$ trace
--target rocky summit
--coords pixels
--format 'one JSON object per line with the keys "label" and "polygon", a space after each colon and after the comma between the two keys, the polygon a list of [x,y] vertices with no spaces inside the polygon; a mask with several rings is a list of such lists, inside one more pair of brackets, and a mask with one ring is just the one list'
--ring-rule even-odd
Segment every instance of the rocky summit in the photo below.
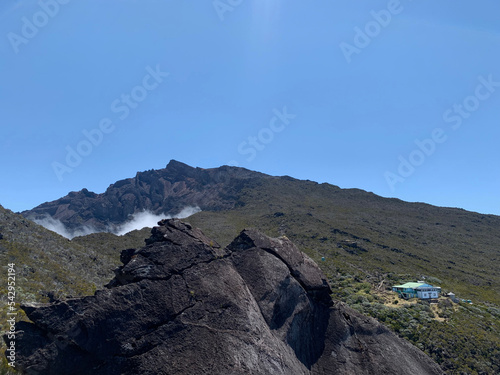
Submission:
{"label": "rocky summit", "polygon": [[232,208],[240,204],[238,200],[242,188],[252,186],[260,180],[273,178],[264,174],[240,168],[226,166],[210,169],[194,168],[172,159],[164,169],[146,171],[137,173],[135,177],[121,180],[110,185],[104,193],[97,194],[86,189],[76,192],[71,192],[66,196],[55,201],[42,204],[28,211],[21,212],[23,216],[35,220],[43,220],[49,216],[65,225],[69,231],[84,227],[92,228],[96,231],[108,231],[128,221],[133,214],[143,211],[147,211],[155,214],[176,215],[183,209],[189,206],[214,211]]}
{"label": "rocky summit", "polygon": [[27,374],[160,375],[165,374],[281,374],[285,375],[316,374],[441,374],[440,368],[420,350],[390,332],[380,324],[331,299],[329,284],[318,266],[285,237],[270,238],[255,230],[245,230],[225,249],[187,223],[173,219],[159,222],[143,249],[128,249],[121,252],[122,266],[115,271],[115,276],[107,286],[92,296],[44,304],[22,306],[31,321],[18,323],[17,348],[17,362]]}

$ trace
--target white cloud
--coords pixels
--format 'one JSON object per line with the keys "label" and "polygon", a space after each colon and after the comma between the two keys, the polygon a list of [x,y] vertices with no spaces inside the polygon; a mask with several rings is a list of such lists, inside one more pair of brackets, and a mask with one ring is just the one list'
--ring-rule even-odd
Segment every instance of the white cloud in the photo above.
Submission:
{"label": "white cloud", "polygon": [[139,230],[145,227],[152,227],[157,225],[158,221],[165,219],[169,219],[174,217],[182,219],[190,216],[202,210],[198,207],[186,207],[177,214],[172,216],[163,214],[157,215],[145,210],[145,211],[134,213],[136,214],[131,215],[131,220],[119,226],[112,232],[118,235],[123,235],[131,231],[135,230]]}
{"label": "white cloud", "polygon": [[148,211],[142,211],[131,215],[131,220],[119,226],[112,232],[118,235],[123,235],[131,231],[135,230],[139,230],[145,227],[151,227],[156,226],[158,221],[159,221],[168,217],[165,215],[156,215]]}
{"label": "white cloud", "polygon": [[98,232],[95,228],[84,226],[75,230],[70,230],[59,220],[53,218],[49,215],[47,215],[42,219],[34,219],[33,221],[38,224],[69,239],[71,239],[78,236],[82,236]]}
{"label": "white cloud", "polygon": [[[174,216],[162,214],[158,215],[146,210],[130,215],[130,220],[113,228],[109,228],[106,232],[113,233],[117,235],[123,235],[131,231],[141,229],[145,227],[152,227],[157,225],[157,222],[163,219],[177,218],[184,219],[202,210],[198,207],[186,207]],[[73,230],[68,230],[62,222],[47,215],[45,218],[33,220],[36,223],[69,239],[79,236],[87,235],[92,233],[103,232],[91,227],[86,226]]]}

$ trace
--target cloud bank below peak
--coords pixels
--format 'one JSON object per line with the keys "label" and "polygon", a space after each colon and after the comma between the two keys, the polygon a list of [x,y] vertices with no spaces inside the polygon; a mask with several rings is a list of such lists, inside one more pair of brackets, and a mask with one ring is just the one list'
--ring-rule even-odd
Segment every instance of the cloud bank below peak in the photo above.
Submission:
{"label": "cloud bank below peak", "polygon": [[[156,226],[158,221],[165,219],[175,218],[184,219],[202,210],[198,207],[191,207],[190,206],[183,208],[177,215],[155,214],[146,210],[137,212],[129,216],[131,218],[127,222],[104,231],[120,236],[135,230],[139,230],[148,227]],[[69,239],[79,236],[83,236],[94,233],[103,232],[87,225],[74,230],[69,229],[60,221],[48,215],[42,219],[34,219],[33,221],[38,224]]]}

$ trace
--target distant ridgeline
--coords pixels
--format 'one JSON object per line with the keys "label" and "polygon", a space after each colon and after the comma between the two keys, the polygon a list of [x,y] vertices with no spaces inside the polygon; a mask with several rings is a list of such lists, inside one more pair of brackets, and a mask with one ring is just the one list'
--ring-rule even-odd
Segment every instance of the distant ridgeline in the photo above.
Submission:
{"label": "distant ridgeline", "polygon": [[133,214],[144,211],[154,214],[175,215],[187,207],[198,207],[202,210],[216,211],[233,208],[239,204],[238,200],[242,189],[254,186],[261,180],[273,178],[264,174],[234,167],[223,167],[211,169],[194,168],[182,163],[173,160],[163,169],[138,172],[135,177],[122,180],[110,185],[104,193],[98,194],[91,192],[86,189],[76,192],[71,192],[66,196],[55,201],[44,203],[30,210],[22,212],[23,216],[35,220],[42,220],[48,217],[59,221],[69,230],[75,230],[84,227],[92,228],[96,231],[107,231],[111,228],[126,223]]}

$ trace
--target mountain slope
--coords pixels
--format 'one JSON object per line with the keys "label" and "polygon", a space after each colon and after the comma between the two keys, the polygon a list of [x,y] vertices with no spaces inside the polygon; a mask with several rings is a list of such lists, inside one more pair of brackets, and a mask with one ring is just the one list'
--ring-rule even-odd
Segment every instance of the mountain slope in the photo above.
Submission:
{"label": "mountain slope", "polygon": [[192,168],[182,163],[172,160],[165,169],[140,172],[133,178],[121,180],[113,184],[102,194],[96,194],[85,189],[78,192],[72,192],[60,199],[40,205],[31,210],[22,212],[25,217],[36,220],[41,220],[49,216],[56,220],[60,220],[70,231],[82,227],[89,227],[99,231],[108,231],[127,221],[132,214],[145,210],[155,214],[177,214],[187,206],[196,206],[204,210],[210,210],[214,211],[233,208],[238,204],[238,195],[243,186],[250,186],[254,180],[272,178],[263,174],[239,168],[223,167],[215,169]]}
{"label": "mountain slope", "polygon": [[240,196],[241,206],[230,211],[220,212],[202,212],[190,218],[191,222],[224,243],[228,241],[230,232],[252,225],[271,235],[286,235],[302,246],[308,254],[317,260],[326,256],[326,262],[321,264],[326,267],[331,263],[332,270],[361,270],[371,274],[393,273],[410,275],[414,278],[425,276],[441,279],[445,286],[470,298],[500,304],[500,217],[469,212],[460,209],[444,208],[418,203],[409,203],[394,199],[382,198],[370,193],[354,189],[340,189],[331,185],[284,178],[260,181],[258,188],[245,189]]}
{"label": "mountain slope", "polygon": [[374,320],[363,316],[343,305],[331,300],[329,286],[317,265],[285,238],[271,239],[254,230],[243,231],[225,250],[189,224],[174,220],[165,220],[152,230],[148,245],[139,250],[124,250],[121,256],[123,263],[106,290],[99,291],[93,296],[45,305],[28,305],[22,306],[34,323],[21,323],[18,356],[22,369],[39,375],[134,374],[284,374],[307,375],[332,373],[369,375],[386,374],[438,375],[442,373],[438,366],[416,348],[400,339]]}
{"label": "mountain slope", "polygon": [[[179,186],[179,191],[168,190],[153,212],[160,213],[179,202],[173,213],[186,206],[200,206],[205,210],[190,217],[189,221],[223,245],[229,244],[235,234],[247,227],[254,227],[273,238],[284,234],[318,263],[332,284],[335,297],[364,313],[375,317],[428,353],[450,374],[471,373],[497,374],[500,369],[500,217],[475,213],[453,208],[442,208],[420,203],[409,203],[394,199],[383,198],[358,189],[341,189],[332,185],[298,180],[288,177],[273,177],[235,167],[225,167],[203,170],[172,161],[163,172],[142,172],[151,176],[163,175],[160,186]],[[44,215],[54,211],[65,225],[78,230],[78,223],[93,223],[109,229],[109,223],[127,219],[125,214],[112,220],[113,210],[104,211],[94,218],[92,212],[101,200],[115,199],[116,205],[123,208],[128,196],[127,189],[135,189],[135,179],[130,179],[122,186],[111,185],[107,192],[93,197],[72,199],[70,195],[61,200],[44,204],[25,214]],[[428,282],[443,287],[443,292],[453,291],[459,298],[472,300],[473,305],[463,303],[456,305],[442,297],[437,307],[426,304],[411,304],[394,298],[389,286],[408,281],[415,281],[425,277]],[[126,238],[103,234],[75,238],[72,242],[104,254],[111,248],[116,249],[113,262],[118,262],[118,249],[140,246],[142,231]],[[139,196],[144,202],[152,201],[154,178],[147,183],[140,183]],[[131,205],[127,211],[141,210],[145,207]]]}
{"label": "mountain slope", "polygon": [[104,278],[109,278],[109,273],[116,262],[107,254],[100,254],[90,249],[86,249],[53,232],[46,229],[17,214],[0,206],[0,232],[2,236],[0,243],[0,260],[3,264],[16,263],[16,284],[19,301],[24,300],[38,300],[43,296],[47,297],[48,294],[77,295],[92,293],[96,284],[100,284]]}
{"label": "mountain slope", "polygon": [[[132,246],[142,246],[147,233],[136,231],[120,237],[107,233],[99,233],[83,237],[79,237],[71,241],[5,208],[0,205],[0,263],[5,266],[15,263],[15,300],[17,309],[20,303],[43,302],[62,299],[72,296],[82,296],[94,294],[95,290],[103,287],[113,277],[113,271],[119,263],[119,254],[122,249]],[[7,283],[5,270],[4,283],[0,287],[2,307],[0,330],[4,332],[8,329],[6,312],[7,300]],[[0,366],[0,374],[12,374],[3,360]],[[17,318],[22,320],[26,318],[20,309]],[[0,351],[4,352],[5,348],[2,341]]]}
{"label": "mountain slope", "polygon": [[231,234],[248,226],[258,227],[271,235],[285,234],[307,249],[318,259],[324,255],[350,269],[362,269],[370,272],[408,274],[414,277],[433,276],[444,281],[446,286],[469,298],[500,304],[500,217],[469,212],[459,209],[445,208],[384,198],[356,189],[341,189],[332,185],[296,180],[289,177],[273,177],[241,168],[227,167],[208,169],[194,168],[172,160],[165,169],[138,173],[136,177],[114,183],[102,194],[91,193],[84,189],[53,202],[45,203],[22,214],[27,217],[40,218],[50,214],[72,230],[87,225],[103,230],[124,223],[131,214],[146,209],[156,214],[174,214],[187,206],[198,206],[204,211],[190,220],[226,244],[230,240]]}

